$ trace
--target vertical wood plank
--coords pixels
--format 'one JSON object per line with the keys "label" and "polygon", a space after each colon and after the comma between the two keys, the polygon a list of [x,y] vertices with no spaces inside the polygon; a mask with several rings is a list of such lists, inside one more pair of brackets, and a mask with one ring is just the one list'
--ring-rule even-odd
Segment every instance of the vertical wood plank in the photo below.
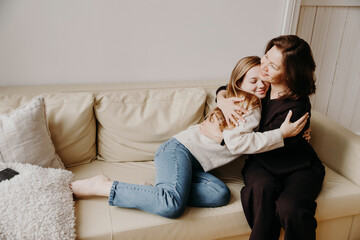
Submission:
{"label": "vertical wood plank", "polygon": [[297,31],[297,35],[302,38],[310,44],[312,36],[315,19],[317,7],[301,7],[300,11],[298,24]]}
{"label": "vertical wood plank", "polygon": [[350,129],[359,135],[360,135],[360,79],[360,64],[359,62],[360,50],[360,7],[353,8],[352,7],[349,16],[349,24],[354,24],[354,28],[357,30],[356,33],[355,39],[354,41],[356,46],[353,53],[353,59],[352,63],[355,70],[356,71],[352,72],[353,76],[352,75],[353,79],[351,80],[357,84],[352,89],[353,93],[350,93],[357,97],[356,98],[354,102],[354,109],[352,118],[350,124]]}
{"label": "vertical wood plank", "polygon": [[[328,113],[327,115],[336,121],[355,132],[360,132],[360,104],[359,100],[360,82],[360,67],[359,63],[360,49],[360,7],[350,7],[348,11],[344,32],[341,44],[341,48],[336,67],[336,71],[329,104]],[[330,48],[329,51],[333,51]]]}
{"label": "vertical wood plank", "polygon": [[317,68],[316,72],[317,80],[317,92],[315,96],[314,103],[314,108],[318,111],[326,114],[328,110],[330,95],[333,85],[335,73],[335,68],[339,54],[345,25],[348,8],[346,7],[319,7],[319,9],[324,9],[325,14],[318,19],[318,27],[324,26],[327,20],[327,26],[326,32],[318,32],[321,38],[317,44],[316,48],[318,51],[320,46],[322,48],[317,53],[318,60],[321,56],[321,63],[317,62]]}
{"label": "vertical wood plank", "polygon": [[[317,79],[316,85],[319,86],[323,80],[320,75],[320,70],[322,67],[322,62],[325,50],[326,52],[325,45],[329,28],[331,19],[332,9],[331,7],[318,7],[317,10],[314,25],[312,37],[311,42],[309,42],[312,49],[314,57],[317,67],[315,72]],[[322,92],[330,91],[330,89],[324,89],[320,91],[318,86],[318,93],[312,98],[312,102],[313,108],[322,113],[326,115],[326,107],[324,108],[322,102],[328,100],[325,96],[319,100],[319,96],[323,96]],[[322,84],[326,86],[326,83]],[[322,101],[319,104],[318,101]],[[326,79],[323,81],[327,81]]]}
{"label": "vertical wood plank", "polygon": [[[301,7],[300,10],[298,23],[297,30],[297,35],[302,38],[310,44],[312,39],[313,30],[315,22],[317,7]],[[313,107],[314,98],[314,95],[310,97],[310,100]]]}

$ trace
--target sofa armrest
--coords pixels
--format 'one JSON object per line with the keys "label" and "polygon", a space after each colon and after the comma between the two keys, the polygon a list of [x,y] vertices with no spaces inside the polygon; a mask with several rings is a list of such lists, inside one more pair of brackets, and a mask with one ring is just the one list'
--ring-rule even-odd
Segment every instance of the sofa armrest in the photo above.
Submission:
{"label": "sofa armrest", "polygon": [[360,136],[359,136],[335,122],[324,115],[316,111],[312,111],[311,124],[311,135],[312,137],[310,143],[314,148],[322,162],[327,166],[338,173],[360,186]]}

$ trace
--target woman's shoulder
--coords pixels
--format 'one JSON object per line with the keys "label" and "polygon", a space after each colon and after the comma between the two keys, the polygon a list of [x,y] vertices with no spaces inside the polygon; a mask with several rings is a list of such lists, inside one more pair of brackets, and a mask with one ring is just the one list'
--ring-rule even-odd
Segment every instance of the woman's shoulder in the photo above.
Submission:
{"label": "woman's shoulder", "polygon": [[304,98],[302,98],[295,100],[282,101],[282,105],[279,107],[283,113],[283,114],[287,114],[290,109],[293,113],[293,117],[295,118],[299,118],[300,117],[307,112],[310,113],[311,111],[311,105],[310,101],[308,97]]}
{"label": "woman's shoulder", "polygon": [[309,99],[303,98],[301,99],[296,100],[288,99],[278,99],[275,101],[271,101],[266,103],[263,107],[264,108],[262,117],[268,119],[268,120],[276,118],[277,116],[281,118],[282,120],[282,116],[286,116],[290,109],[293,113],[293,116],[301,116],[306,112],[310,112],[311,110],[311,105]]}
{"label": "woman's shoulder", "polygon": [[309,97],[302,97],[304,98],[300,98],[296,100],[293,100],[291,104],[295,107],[302,109],[304,108],[306,109],[311,108],[311,105]]}
{"label": "woman's shoulder", "polygon": [[297,100],[291,99],[281,99],[278,103],[284,107],[291,108],[306,108],[311,107],[311,103],[310,102],[309,97],[302,97],[304,98],[295,99]]}

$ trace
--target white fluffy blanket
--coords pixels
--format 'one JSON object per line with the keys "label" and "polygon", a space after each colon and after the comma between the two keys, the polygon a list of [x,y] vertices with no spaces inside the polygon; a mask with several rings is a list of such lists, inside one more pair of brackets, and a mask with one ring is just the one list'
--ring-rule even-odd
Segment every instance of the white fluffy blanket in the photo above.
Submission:
{"label": "white fluffy blanket", "polygon": [[0,182],[0,239],[76,239],[75,228],[74,203],[71,189],[69,188],[69,184],[72,180],[73,174],[69,171],[61,169],[47,168],[43,168],[35,165],[15,163],[0,163],[0,171],[8,167],[13,169],[21,173],[11,179]]}

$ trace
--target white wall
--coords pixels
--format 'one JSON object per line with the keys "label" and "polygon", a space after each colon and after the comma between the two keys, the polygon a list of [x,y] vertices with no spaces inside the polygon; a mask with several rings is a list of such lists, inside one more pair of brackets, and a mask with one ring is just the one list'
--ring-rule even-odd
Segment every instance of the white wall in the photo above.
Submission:
{"label": "white wall", "polygon": [[121,82],[136,81],[165,81],[211,79],[228,79],[232,69],[239,58],[248,55],[261,55],[267,41],[281,33],[286,0],[128,0],[0,0],[0,85],[56,84],[69,83]]}

